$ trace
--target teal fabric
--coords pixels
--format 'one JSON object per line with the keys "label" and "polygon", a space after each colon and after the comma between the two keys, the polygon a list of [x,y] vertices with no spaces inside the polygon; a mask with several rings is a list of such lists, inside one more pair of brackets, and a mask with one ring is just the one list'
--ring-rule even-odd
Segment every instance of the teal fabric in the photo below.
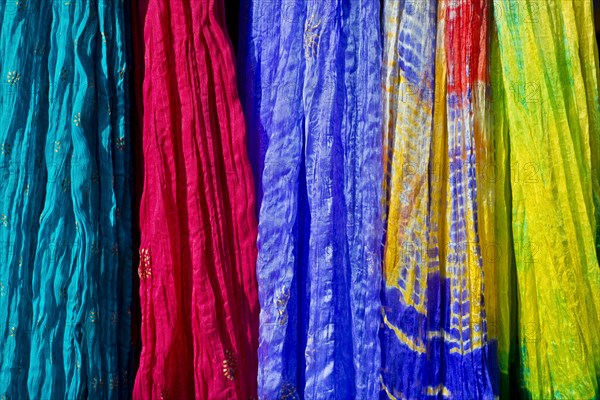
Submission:
{"label": "teal fabric", "polygon": [[130,150],[128,92],[128,53],[126,4],[121,0],[13,0],[0,2],[0,369],[0,399],[128,398],[130,391],[130,377],[131,229]]}

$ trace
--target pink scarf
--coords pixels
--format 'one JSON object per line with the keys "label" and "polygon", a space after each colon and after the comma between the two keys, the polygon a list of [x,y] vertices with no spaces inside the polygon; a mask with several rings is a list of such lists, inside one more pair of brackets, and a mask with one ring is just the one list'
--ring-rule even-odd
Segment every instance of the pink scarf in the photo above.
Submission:
{"label": "pink scarf", "polygon": [[134,399],[247,399],[256,396],[258,317],[259,313],[255,272],[257,227],[254,212],[253,182],[245,147],[245,124],[237,93],[232,47],[225,30],[223,0],[140,0],[138,34],[143,30],[143,52],[145,71],[142,102],[143,114],[141,149],[145,174],[140,209],[141,242],[139,271],[142,318],[142,353],[134,390]]}

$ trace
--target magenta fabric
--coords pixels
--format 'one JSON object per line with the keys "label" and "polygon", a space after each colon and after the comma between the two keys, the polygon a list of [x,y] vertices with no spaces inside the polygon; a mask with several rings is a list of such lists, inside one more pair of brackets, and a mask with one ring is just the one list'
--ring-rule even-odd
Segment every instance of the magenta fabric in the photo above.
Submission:
{"label": "magenta fabric", "polygon": [[253,182],[245,147],[245,126],[237,91],[232,46],[225,29],[224,5],[222,0],[145,0],[138,3],[137,34],[143,33],[143,57],[145,64],[142,98],[142,144],[144,183],[140,209],[141,238],[139,271],[140,283],[142,353],[133,396],[137,399],[249,399],[256,396],[258,309],[255,269],[257,228],[254,212]]}

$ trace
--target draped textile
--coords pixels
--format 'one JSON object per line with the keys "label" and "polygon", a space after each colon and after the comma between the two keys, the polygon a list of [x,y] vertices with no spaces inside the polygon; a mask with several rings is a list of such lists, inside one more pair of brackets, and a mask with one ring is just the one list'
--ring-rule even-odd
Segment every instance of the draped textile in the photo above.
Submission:
{"label": "draped textile", "polygon": [[141,247],[139,264],[142,350],[134,390],[134,399],[252,399],[256,394],[256,353],[258,333],[258,307],[255,270],[256,256],[256,221],[254,213],[253,181],[245,147],[245,124],[237,93],[233,53],[225,29],[224,1],[220,0],[193,1],[185,0],[148,0],[138,2],[139,30],[143,31],[145,64],[142,105],[142,138],[144,181],[140,210]]}
{"label": "draped textile", "polygon": [[245,0],[242,6],[238,61],[241,97],[248,125],[248,145],[256,178],[259,221],[257,274],[259,286],[260,320],[258,394],[260,399],[375,399],[379,397],[379,348],[381,256],[382,225],[381,218],[382,183],[379,11],[379,0],[287,0],[273,1]]}
{"label": "draped textile", "polygon": [[383,75],[384,121],[384,154],[386,205],[386,241],[384,253],[384,270],[382,350],[382,398],[471,398],[492,399],[498,392],[498,375],[496,363],[496,304],[494,235],[494,185],[486,173],[493,160],[493,143],[489,124],[487,91],[489,86],[487,41],[489,4],[486,0],[432,1],[412,2],[384,1],[384,45]]}
{"label": "draped textile", "polygon": [[495,249],[494,257],[496,264],[495,282],[498,296],[497,321],[498,348],[497,352],[500,377],[500,395],[502,399],[519,397],[520,393],[515,375],[516,371],[515,365],[518,361],[517,333],[515,329],[517,300],[516,291],[516,275],[514,258],[515,254],[512,235],[512,203],[510,187],[512,170],[508,150],[509,142],[507,124],[505,120],[504,94],[499,56],[498,35],[494,24],[491,34],[491,64],[490,68],[491,88],[491,100],[492,106],[490,115],[494,147],[493,162],[490,166],[488,175],[495,185],[494,221],[495,225]]}
{"label": "draped textile", "polygon": [[501,297],[512,293],[518,301],[506,304],[500,314],[502,330],[516,332],[518,340],[505,337],[499,352],[504,385],[517,386],[528,398],[600,398],[600,269],[598,264],[600,215],[600,136],[599,61],[593,26],[593,10],[591,1],[575,1],[540,2],[527,0],[518,2],[494,2],[494,14],[496,26],[494,79],[498,81],[498,101],[494,104],[495,122],[504,142],[496,156],[510,161],[510,176],[502,219],[509,221],[512,232],[504,234],[508,249],[513,248],[514,254],[505,267],[511,273],[498,275]]}
{"label": "draped textile", "polygon": [[106,399],[129,398],[131,390],[130,379],[131,225],[128,87],[129,73],[126,21],[127,3],[89,0],[67,1],[18,1],[0,2],[0,246],[0,396],[5,399],[79,398]]}

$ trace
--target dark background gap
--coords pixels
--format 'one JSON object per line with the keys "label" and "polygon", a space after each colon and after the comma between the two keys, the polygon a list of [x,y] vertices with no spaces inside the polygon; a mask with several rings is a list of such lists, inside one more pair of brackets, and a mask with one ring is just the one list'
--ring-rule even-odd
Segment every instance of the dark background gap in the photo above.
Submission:
{"label": "dark background gap", "polygon": [[237,54],[238,38],[239,10],[240,10],[240,0],[225,0],[226,18],[228,32],[232,42],[234,49]]}

